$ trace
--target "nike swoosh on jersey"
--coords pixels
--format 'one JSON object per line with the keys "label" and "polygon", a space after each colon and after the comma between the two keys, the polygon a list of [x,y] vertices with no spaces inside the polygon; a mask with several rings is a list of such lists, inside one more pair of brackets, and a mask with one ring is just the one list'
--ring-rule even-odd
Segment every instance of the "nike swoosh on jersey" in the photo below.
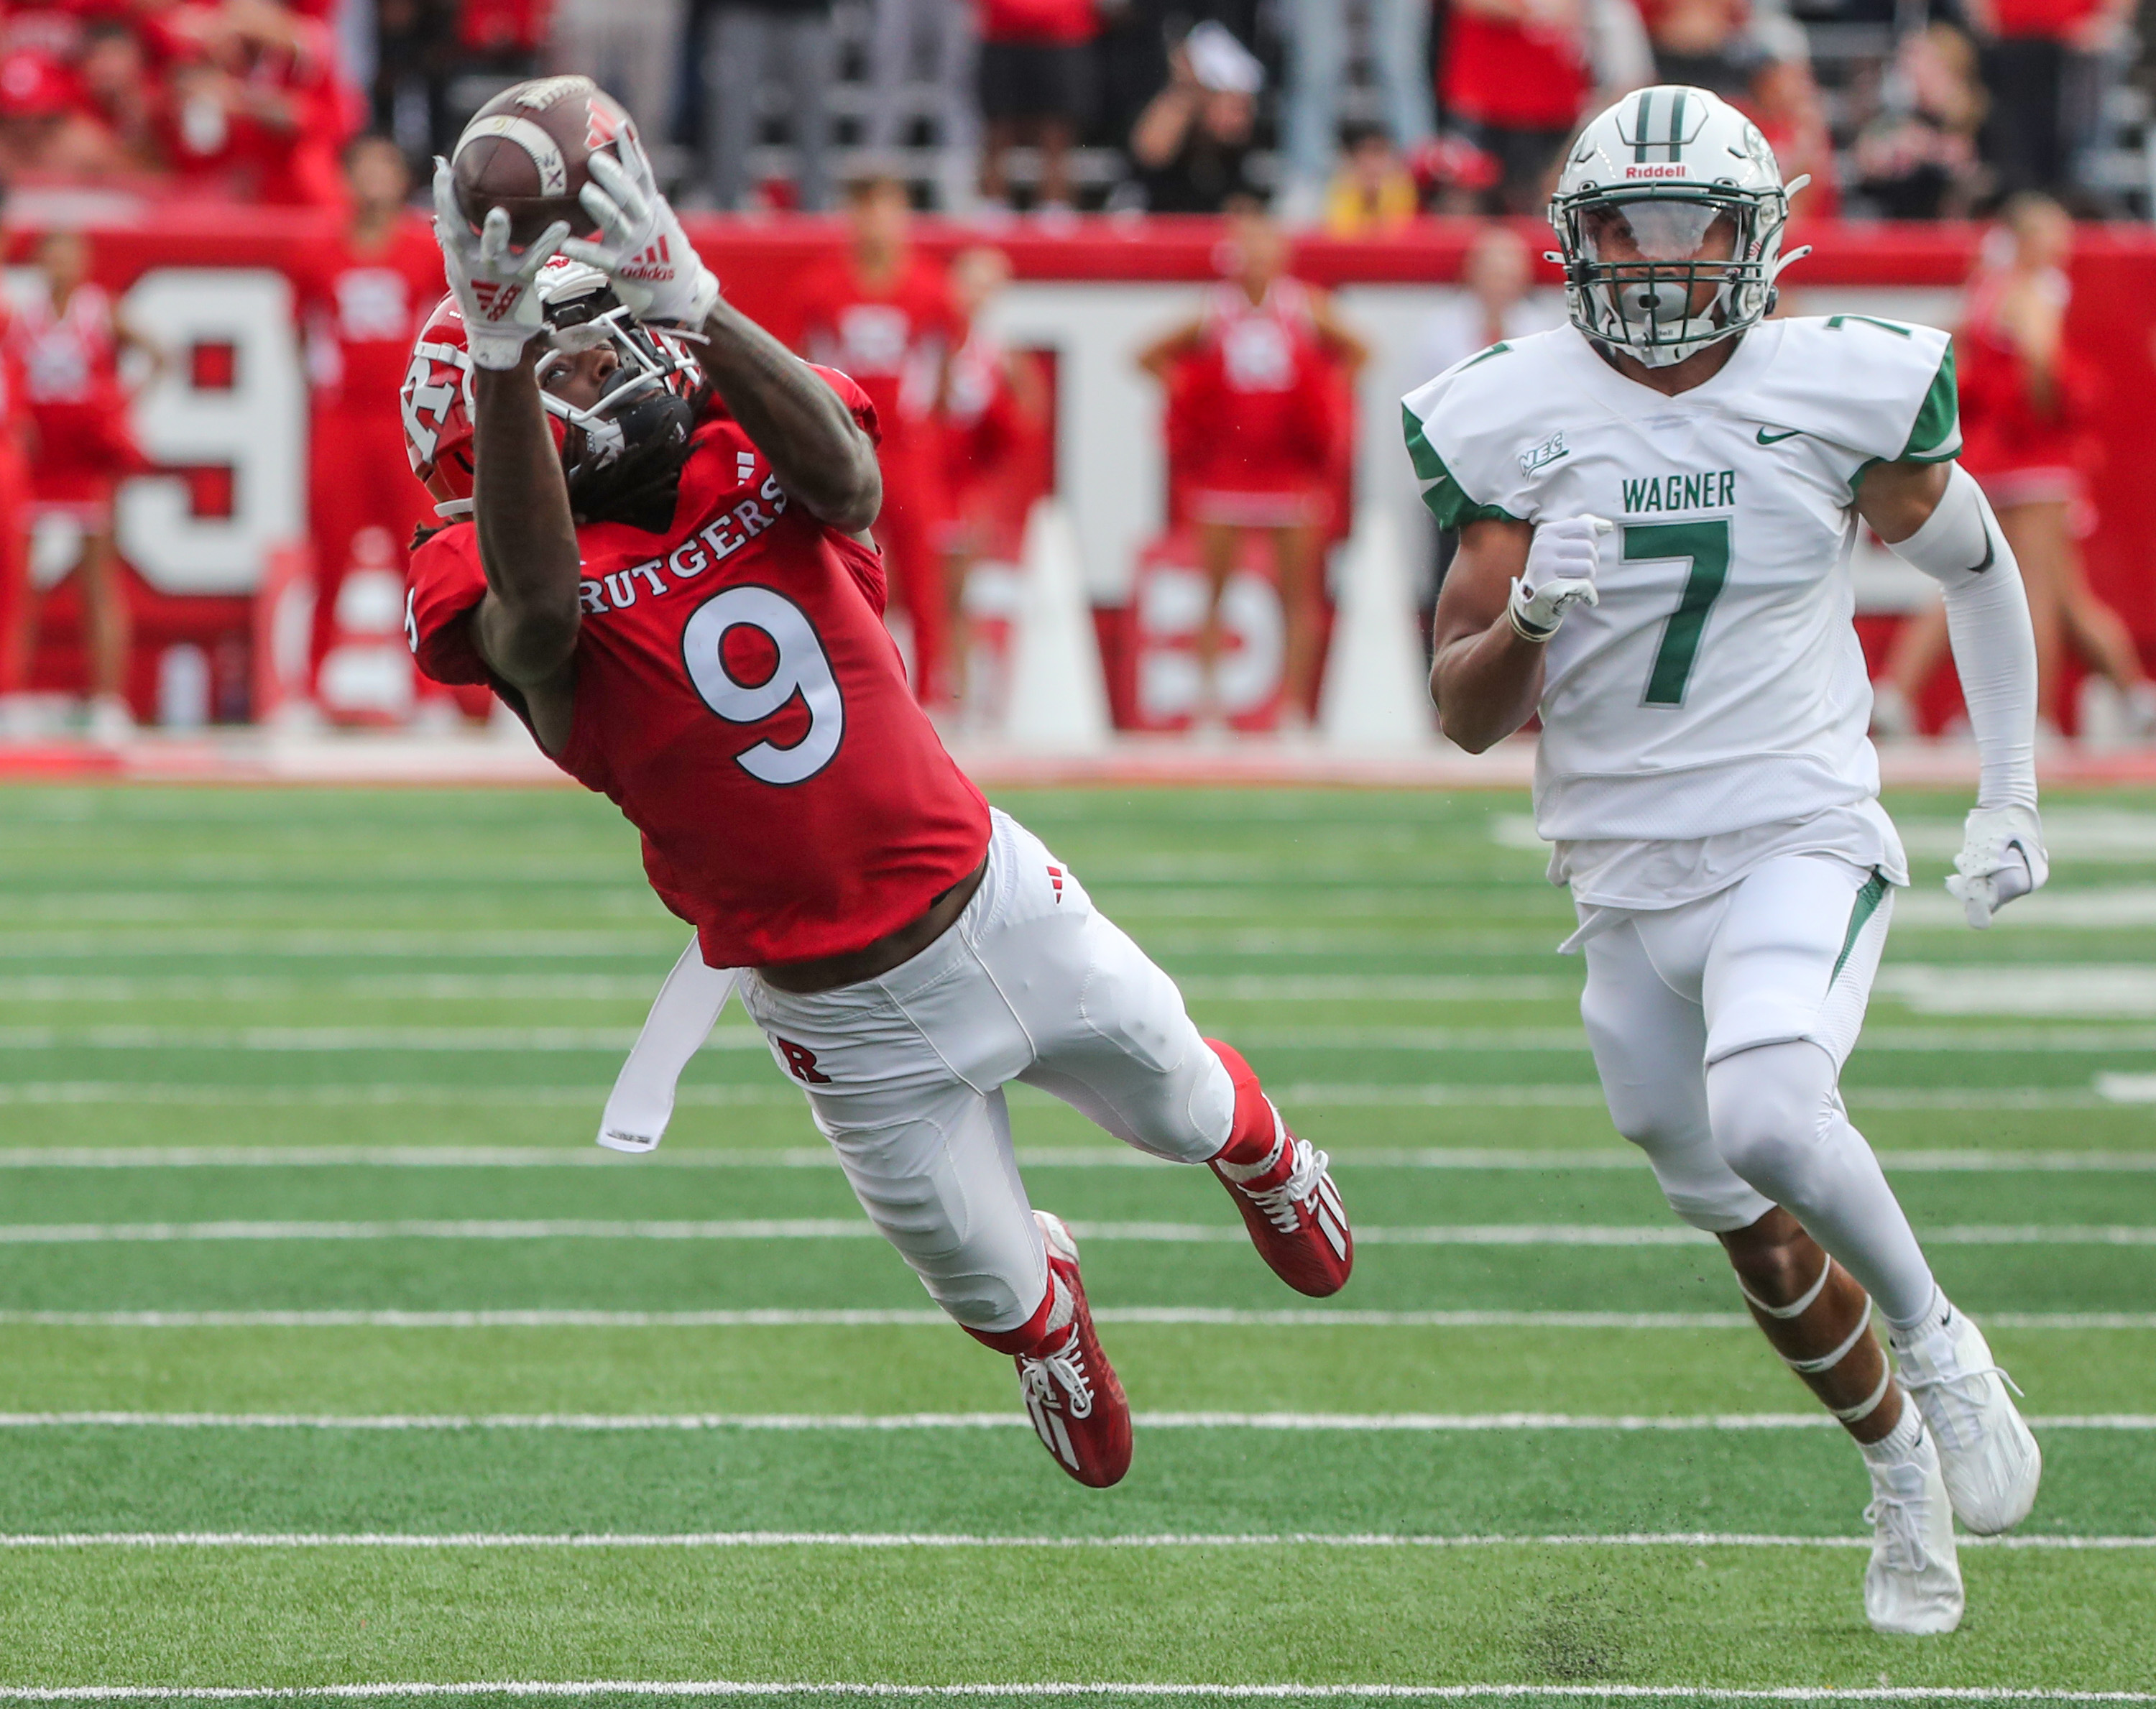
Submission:
{"label": "nike swoosh on jersey", "polygon": [[1771,433],[1763,427],[1757,431],[1756,440],[1761,445],[1770,445],[1803,434],[1805,430],[1799,429],[1786,430],[1778,433]]}

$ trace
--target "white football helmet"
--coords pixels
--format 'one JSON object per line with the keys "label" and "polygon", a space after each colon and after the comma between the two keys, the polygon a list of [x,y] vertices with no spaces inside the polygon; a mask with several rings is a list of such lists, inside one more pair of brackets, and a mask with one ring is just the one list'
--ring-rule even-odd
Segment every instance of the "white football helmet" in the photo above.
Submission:
{"label": "white football helmet", "polygon": [[1720,97],[1701,88],[1660,85],[1628,94],[1589,123],[1568,151],[1548,213],[1562,251],[1548,258],[1564,265],[1569,320],[1587,336],[1656,367],[1673,364],[1724,338],[1739,336],[1772,311],[1780,270],[1810,251],[1779,254],[1791,198],[1809,179],[1784,184],[1772,150],[1756,126]]}

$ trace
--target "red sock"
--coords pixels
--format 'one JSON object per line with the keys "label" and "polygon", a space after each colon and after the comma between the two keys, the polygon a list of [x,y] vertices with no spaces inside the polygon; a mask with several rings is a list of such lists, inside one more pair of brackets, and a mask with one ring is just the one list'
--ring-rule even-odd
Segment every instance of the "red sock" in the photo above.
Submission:
{"label": "red sock", "polygon": [[1056,1286],[1052,1273],[1042,1302],[1026,1323],[1014,1329],[1001,1332],[983,1331],[963,1325],[967,1333],[985,1346],[999,1352],[1014,1355],[1029,1353],[1049,1334],[1050,1322],[1057,1297]]}
{"label": "red sock", "polygon": [[1234,1116],[1229,1138],[1214,1160],[1245,1167],[1263,1164],[1271,1153],[1278,1138],[1276,1112],[1261,1091],[1257,1075],[1239,1052],[1225,1043],[1207,1039],[1206,1043],[1229,1070],[1235,1091]]}

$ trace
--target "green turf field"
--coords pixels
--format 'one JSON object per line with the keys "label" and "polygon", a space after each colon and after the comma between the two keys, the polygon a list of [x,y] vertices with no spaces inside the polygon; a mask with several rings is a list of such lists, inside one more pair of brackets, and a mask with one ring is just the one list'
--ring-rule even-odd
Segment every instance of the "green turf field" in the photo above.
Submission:
{"label": "green turf field", "polygon": [[664,1150],[620,1159],[591,1145],[605,1087],[685,933],[641,884],[634,837],[605,803],[565,791],[0,790],[0,1701],[93,1687],[398,1687],[581,1683],[592,1702],[644,1701],[657,1685],[761,1685],[838,1701],[837,1686],[977,1687],[967,1701],[1182,1701],[1194,1686],[1533,1687],[1548,1701],[1709,1702],[1716,1691],[2156,1693],[2156,796],[2053,799],[2054,887],[1978,937],[1938,890],[1964,803],[1942,795],[1894,802],[1917,865],[1847,1091],[1958,1300],[1987,1320],[2046,1450],[2046,1492],[2016,1546],[1966,1548],[1969,1616],[1950,1640],[1880,1640],[1862,1622],[1862,1465],[1748,1326],[1715,1246],[1678,1228],[1601,1110],[1575,1011],[1580,967],[1551,952],[1570,924],[1512,794],[1076,792],[1004,797],[1184,986],[1201,1023],[1244,1047],[1302,1132],[1329,1148],[1363,1245],[1350,1290],[1320,1306],[1275,1283],[1210,1178],[1134,1157],[1038,1095],[1012,1098],[1033,1196],[1076,1226],[1102,1333],[1141,1417],[1133,1472],[1109,1493],[1067,1482],[1024,1426],[1009,1365],[950,1328],[860,1215],[796,1097],[736,1008],[693,1068]]}

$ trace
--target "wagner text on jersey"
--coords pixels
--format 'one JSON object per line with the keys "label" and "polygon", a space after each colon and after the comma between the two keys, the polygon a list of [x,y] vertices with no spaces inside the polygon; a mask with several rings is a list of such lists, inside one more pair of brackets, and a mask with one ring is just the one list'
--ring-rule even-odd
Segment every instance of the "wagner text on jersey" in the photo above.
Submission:
{"label": "wagner text on jersey", "polygon": [[1672,473],[1622,480],[1623,511],[1629,515],[1668,512],[1687,510],[1732,507],[1735,504],[1736,471],[1728,469],[1690,473]]}

